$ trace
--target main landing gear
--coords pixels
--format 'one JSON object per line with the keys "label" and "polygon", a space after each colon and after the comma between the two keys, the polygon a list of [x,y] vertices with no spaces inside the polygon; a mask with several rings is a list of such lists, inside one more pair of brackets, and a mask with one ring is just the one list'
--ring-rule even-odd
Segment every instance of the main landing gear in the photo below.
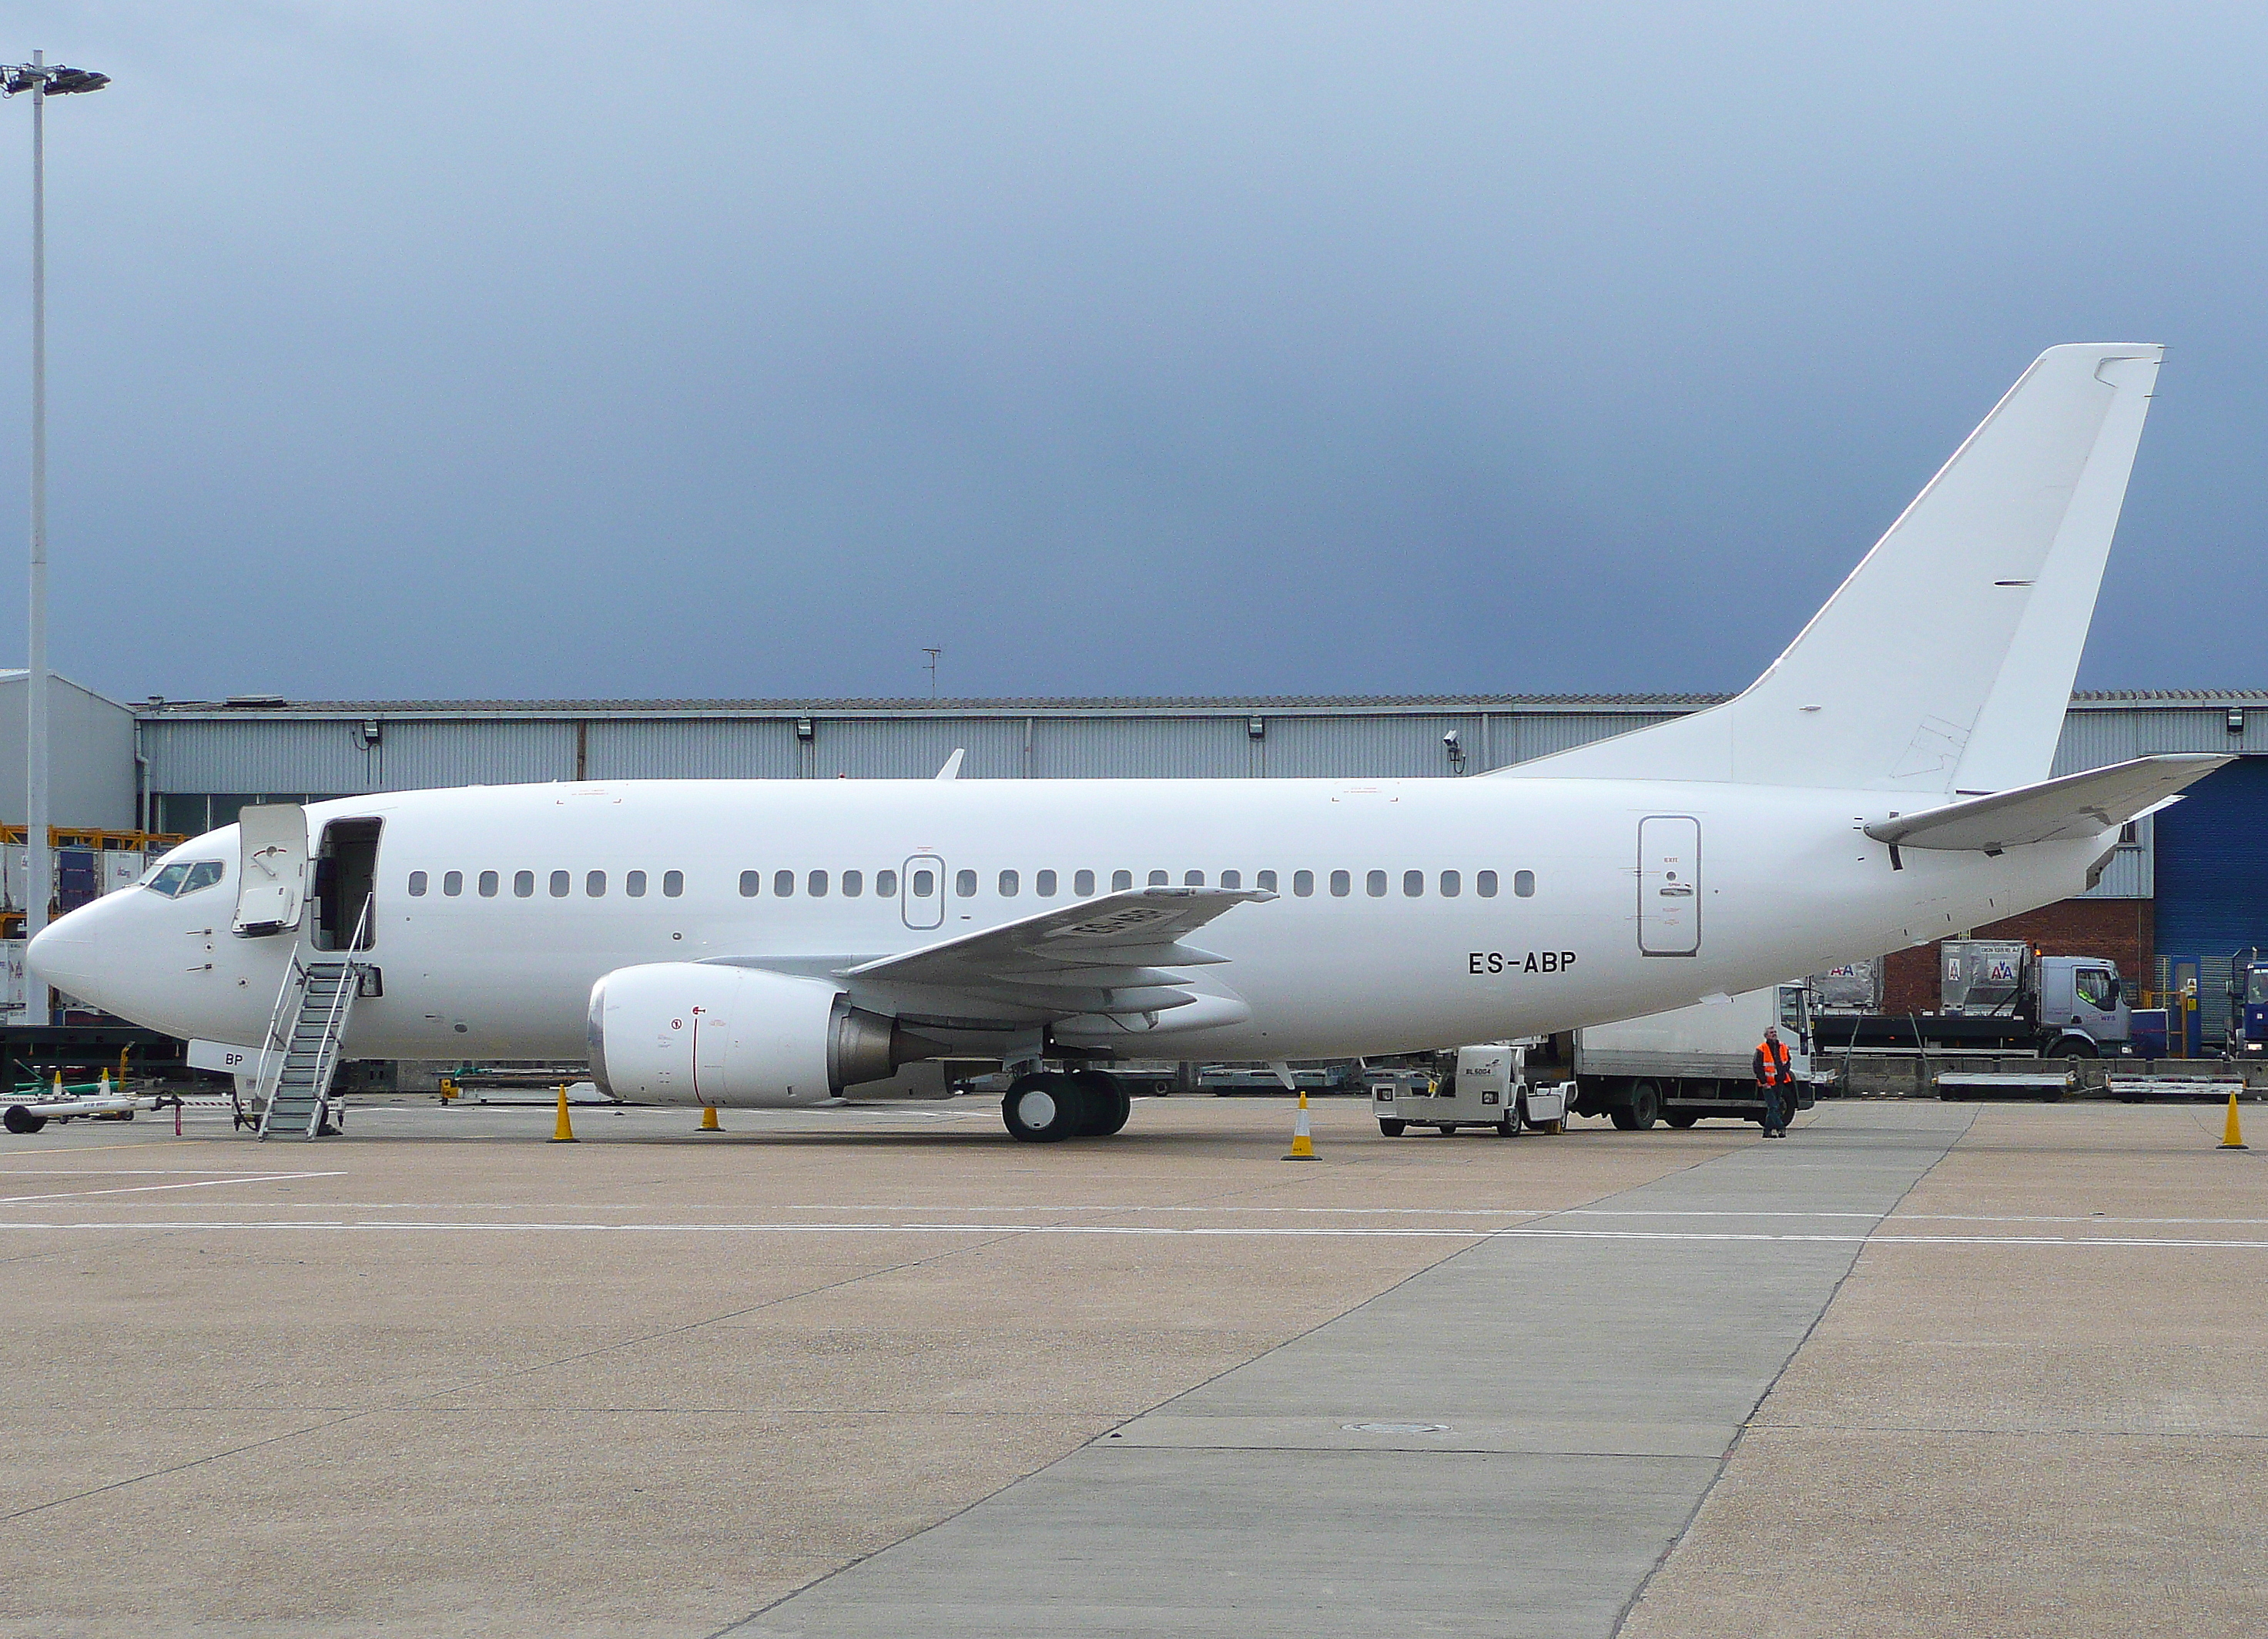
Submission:
{"label": "main landing gear", "polygon": [[1016,1079],[1003,1100],[1003,1117],[1009,1134],[1023,1142],[1053,1142],[1074,1137],[1101,1137],[1116,1133],[1124,1126],[1130,1111],[1130,1099],[1115,1078],[1098,1070],[1081,1070],[1066,1073],[1030,1073]]}

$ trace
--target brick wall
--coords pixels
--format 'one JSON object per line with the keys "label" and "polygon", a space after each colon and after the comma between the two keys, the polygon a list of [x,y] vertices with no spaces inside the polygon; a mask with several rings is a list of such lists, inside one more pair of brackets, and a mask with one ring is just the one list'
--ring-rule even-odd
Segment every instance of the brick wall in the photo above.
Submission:
{"label": "brick wall", "polygon": [[[2154,960],[2154,904],[2148,900],[2070,900],[1970,930],[1973,937],[1983,939],[2026,939],[2046,955],[2107,956],[2115,962],[2122,977],[2132,986],[2149,985]],[[1937,946],[1907,948],[1889,955],[1885,965],[1884,1010],[1890,1013],[1933,1011],[1939,1004],[1940,968]]]}

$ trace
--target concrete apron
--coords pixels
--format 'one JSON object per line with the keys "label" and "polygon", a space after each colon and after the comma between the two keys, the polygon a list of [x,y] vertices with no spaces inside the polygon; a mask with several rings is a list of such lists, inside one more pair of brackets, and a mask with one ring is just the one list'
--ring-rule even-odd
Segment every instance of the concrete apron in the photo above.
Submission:
{"label": "concrete apron", "polygon": [[1973,1107],[1823,1104],[1786,1141],[1759,1143],[1469,1248],[1316,1329],[1187,1392],[950,1519],[803,1591],[728,1630],[736,1635],[1174,1634],[1609,1635],[1690,1522],[1756,1408],[1826,1308],[1870,1230],[1960,1139]]}

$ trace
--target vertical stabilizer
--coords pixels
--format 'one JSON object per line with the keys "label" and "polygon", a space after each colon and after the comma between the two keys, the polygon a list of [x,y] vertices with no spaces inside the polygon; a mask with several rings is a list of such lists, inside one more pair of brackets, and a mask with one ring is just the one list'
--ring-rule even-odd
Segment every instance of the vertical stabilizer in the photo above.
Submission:
{"label": "vertical stabilizer", "polygon": [[1990,792],[2038,781],[2048,776],[2163,349],[2151,344],[2058,345],[2040,356],[1763,676],[1734,701],[1682,719],[1498,772],[1507,777],[1683,779],[1937,794]]}

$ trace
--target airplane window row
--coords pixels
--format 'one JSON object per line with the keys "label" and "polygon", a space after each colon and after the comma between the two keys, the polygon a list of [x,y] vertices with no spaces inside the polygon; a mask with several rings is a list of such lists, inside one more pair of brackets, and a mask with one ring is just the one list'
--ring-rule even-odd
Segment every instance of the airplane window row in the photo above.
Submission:
{"label": "airplane window row", "polygon": [[[563,869],[549,872],[546,887],[549,897],[568,897],[575,890],[575,873]],[[649,874],[642,869],[625,872],[621,886],[626,897],[644,897],[649,889]],[[608,875],[601,869],[584,873],[581,890],[586,897],[605,897],[608,891]],[[530,870],[519,870],[512,875],[512,896],[526,899],[536,895],[537,874]],[[475,882],[478,896],[496,898],[502,891],[502,875],[497,870],[478,872]],[[461,897],[466,887],[466,872],[453,870],[442,874],[440,890],[445,897]],[[681,897],[684,890],[684,872],[671,869],[661,874],[660,889],[664,897]],[[409,873],[407,890],[411,897],[423,897],[428,893],[431,880],[427,871],[418,870]]]}
{"label": "airplane window row", "polygon": [[[833,880],[843,897],[858,897],[864,890],[863,873],[846,869],[835,880],[827,870],[776,870],[767,883],[765,872],[751,869],[740,873],[739,891],[743,897],[792,897],[799,891],[810,897],[827,897]],[[1433,880],[1431,891],[1447,898],[1460,897],[1466,889],[1463,874],[1444,869]],[[1429,892],[1427,873],[1412,869],[1400,873],[1399,891],[1404,897],[1424,897]],[[1031,885],[1036,897],[1051,898],[1061,891],[1062,878],[1055,869],[1034,872]],[[929,868],[915,867],[906,884],[914,898],[929,898],[938,887]],[[1021,872],[1002,868],[994,882],[998,897],[1019,897],[1025,889]],[[979,873],[963,868],[956,874],[953,890],[959,899],[972,899],[979,894]],[[1479,898],[1498,897],[1500,879],[1496,870],[1475,872],[1471,889]],[[1373,869],[1364,874],[1364,892],[1370,897],[1384,897],[1390,892],[1390,873]],[[1353,893],[1353,873],[1343,869],[1329,872],[1325,879],[1330,896],[1345,898]],[[1097,892],[1098,875],[1093,869],[1071,873],[1071,893],[1078,897],[1090,897]],[[1314,897],[1319,878],[1313,870],[1292,872],[1292,893],[1298,897]],[[1536,889],[1534,871],[1521,869],[1512,874],[1514,896],[1532,898]],[[874,893],[886,898],[898,892],[897,872],[884,870],[874,873]],[[1265,892],[1278,892],[1279,875],[1272,869],[1253,873],[1252,887]],[[1243,872],[1229,868],[1218,873],[1219,887],[1234,891],[1246,886]],[[1134,872],[1122,868],[1110,874],[1110,891],[1128,891],[1135,886]],[[1145,887],[1174,886],[1170,872],[1154,868],[1146,874]],[[1179,885],[1194,888],[1208,885],[1204,870],[1184,871]]]}

